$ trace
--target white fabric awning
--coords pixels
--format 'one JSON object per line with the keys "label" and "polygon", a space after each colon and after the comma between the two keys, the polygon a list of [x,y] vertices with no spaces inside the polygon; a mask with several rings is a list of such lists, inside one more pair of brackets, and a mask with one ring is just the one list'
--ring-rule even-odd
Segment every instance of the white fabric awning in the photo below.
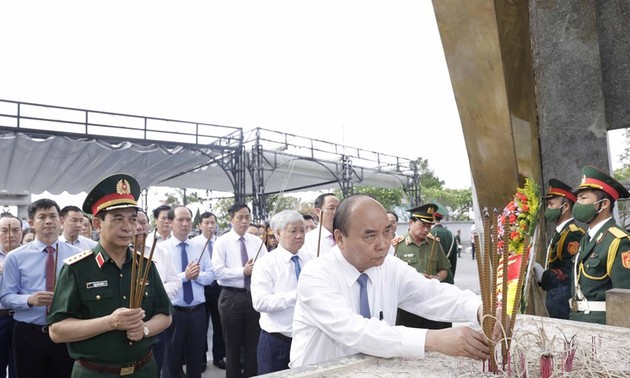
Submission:
{"label": "white fabric awning", "polygon": [[[209,145],[195,147],[183,146],[168,148],[158,144],[142,144],[129,141],[113,144],[103,140],[88,138],[74,138],[54,134],[42,137],[31,137],[21,132],[4,132],[0,137],[0,150],[2,154],[0,161],[0,192],[14,194],[37,194],[46,191],[56,195],[65,192],[72,194],[88,191],[103,178],[115,173],[126,173],[136,177],[142,187],[159,186],[229,192],[234,192],[233,180],[221,166],[225,151],[215,150]],[[263,163],[265,193],[272,193],[339,188],[337,177],[341,177],[341,172],[337,172],[339,165],[335,162],[299,156],[273,151],[266,151],[263,147],[264,165]],[[406,184],[409,176],[372,167],[363,167],[353,164],[353,184],[387,188],[394,188]],[[252,194],[252,177],[246,172],[246,194]]]}

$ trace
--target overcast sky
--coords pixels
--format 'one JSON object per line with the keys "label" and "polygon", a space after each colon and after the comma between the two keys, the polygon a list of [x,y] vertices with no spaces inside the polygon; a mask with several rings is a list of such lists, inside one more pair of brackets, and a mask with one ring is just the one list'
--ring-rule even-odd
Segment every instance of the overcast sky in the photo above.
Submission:
{"label": "overcast sky", "polygon": [[259,127],[325,140],[412,159],[422,157],[429,160],[430,166],[449,188],[468,188],[471,184],[468,159],[431,1],[427,0],[364,0],[266,1],[192,1],[187,2],[135,1],[107,1],[3,2],[0,6],[0,28],[3,58],[0,62],[0,98],[4,99],[243,127],[246,130]]}
{"label": "overcast sky", "polygon": [[0,98],[4,99],[236,126],[246,129],[261,127],[325,140],[412,159],[426,157],[437,175],[453,188],[470,187],[470,176],[462,133],[431,3],[427,0],[401,1],[266,1],[201,1],[171,3],[138,1],[84,2],[4,2],[0,7],[0,32],[3,36],[3,57],[0,67]]}

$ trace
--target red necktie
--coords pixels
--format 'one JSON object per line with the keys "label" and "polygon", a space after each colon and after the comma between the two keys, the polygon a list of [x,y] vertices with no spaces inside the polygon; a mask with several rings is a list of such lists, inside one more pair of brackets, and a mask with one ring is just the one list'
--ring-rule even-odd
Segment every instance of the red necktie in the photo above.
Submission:
{"label": "red necktie", "polygon": [[54,259],[54,255],[55,249],[51,246],[47,246],[44,251],[48,253],[46,264],[46,291],[50,291],[50,292],[54,291],[54,282],[56,273],[56,269]]}

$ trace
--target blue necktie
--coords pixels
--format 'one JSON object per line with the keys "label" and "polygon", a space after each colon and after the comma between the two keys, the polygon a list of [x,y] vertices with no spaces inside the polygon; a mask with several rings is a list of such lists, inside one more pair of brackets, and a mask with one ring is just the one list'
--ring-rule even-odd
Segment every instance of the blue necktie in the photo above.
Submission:
{"label": "blue necktie", "polygon": [[[190,304],[193,300],[193,294],[192,285],[191,281],[185,281],[183,284],[183,296],[185,303]],[[179,244],[181,248],[181,259],[182,271],[186,271],[185,270],[188,264],[188,259],[186,249],[186,243],[182,243]]]}
{"label": "blue necktie", "polygon": [[293,260],[295,271],[296,279],[299,279],[300,271],[301,273],[301,268],[299,262],[299,257],[296,255],[295,255],[291,257],[292,262]]}
{"label": "blue necktie", "polygon": [[367,286],[368,274],[363,273],[358,277],[357,281],[360,287],[360,314],[366,318],[371,318],[371,316],[368,299],[367,292]]}

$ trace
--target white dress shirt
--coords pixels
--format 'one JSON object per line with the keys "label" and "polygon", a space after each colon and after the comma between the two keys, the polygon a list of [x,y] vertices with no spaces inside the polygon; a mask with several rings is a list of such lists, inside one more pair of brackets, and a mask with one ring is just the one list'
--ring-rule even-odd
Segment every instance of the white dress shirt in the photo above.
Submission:
{"label": "white dress shirt", "polygon": [[[7,255],[8,254],[3,251],[1,245],[0,248],[0,267],[2,267],[2,269],[0,269],[0,286],[1,288],[2,280],[2,273],[4,266],[4,262],[6,258]],[[0,309],[6,309],[1,303],[0,304]]]}
{"label": "white dress shirt", "polygon": [[[292,327],[294,308],[296,301],[296,290],[298,280],[296,276],[295,265],[291,258],[295,255],[279,245],[273,252],[267,254],[256,262],[252,273],[251,288],[253,308],[260,313],[260,328],[269,333],[280,333],[292,338]],[[301,268],[310,259],[298,251],[297,255]]]}
{"label": "white dress shirt", "polygon": [[313,230],[312,230],[305,234],[305,241],[303,246],[301,249],[302,253],[308,254],[313,258],[317,257],[318,241],[321,240],[319,244],[319,256],[327,254],[336,244],[333,239],[332,233],[325,228],[321,226],[321,239],[320,236],[320,228],[319,226]]}
{"label": "white dress shirt", "polygon": [[[240,236],[233,230],[231,230],[217,238],[213,252],[212,263],[217,280],[220,286],[224,286],[238,288],[244,288],[244,278],[243,265],[241,259],[241,247]],[[248,256],[248,259],[258,259],[268,253],[266,248],[262,239],[246,232],[243,236],[244,237]]]}
{"label": "white dress shirt", "polygon": [[163,242],[171,238],[172,234],[170,234],[165,238],[160,234],[156,232],[149,232],[149,233],[146,238],[145,245],[147,245],[150,251],[150,249],[153,243],[154,237],[155,234],[156,245],[158,245]]}
{"label": "white dress shirt", "polygon": [[196,261],[200,264],[200,272],[197,279],[191,281],[193,293],[193,300],[190,304],[184,301],[183,289],[178,291],[174,298],[170,300],[174,306],[186,307],[190,307],[205,303],[205,297],[204,286],[211,284],[215,278],[211,267],[211,263],[208,254],[204,253],[201,257],[201,248],[196,243],[194,244],[188,239],[181,241],[174,236],[156,245],[156,250],[161,249],[166,256],[170,257],[181,283],[189,281],[185,275],[186,266],[182,266],[181,242],[187,243],[186,251],[188,263]]}
{"label": "white dress shirt", "polygon": [[327,254],[311,261],[302,270],[297,290],[297,301],[294,314],[293,335],[289,366],[293,368],[325,361],[359,352],[380,357],[405,356],[423,358],[427,330],[395,326],[397,307],[433,320],[477,323],[477,312],[482,301],[470,290],[460,290],[456,286],[427,279],[400,259],[388,255],[382,265],[364,271],[370,277],[367,284],[368,298],[372,317],[368,319],[359,314],[359,285],[356,281],[361,272],[346,261],[337,246]]}
{"label": "white dress shirt", "polygon": [[93,249],[97,244],[97,242],[91,239],[89,239],[81,235],[78,235],[78,238],[74,240],[75,241],[71,243],[70,241],[66,239],[64,235],[63,234],[59,236],[58,240],[65,243],[70,244],[78,248],[82,251]]}
{"label": "white dress shirt", "polygon": [[[178,275],[174,264],[170,257],[164,249],[156,246],[153,253],[152,260],[157,270],[166,292],[171,302],[175,299],[182,286],[182,282]],[[144,255],[148,258],[153,244],[144,246]]]}

